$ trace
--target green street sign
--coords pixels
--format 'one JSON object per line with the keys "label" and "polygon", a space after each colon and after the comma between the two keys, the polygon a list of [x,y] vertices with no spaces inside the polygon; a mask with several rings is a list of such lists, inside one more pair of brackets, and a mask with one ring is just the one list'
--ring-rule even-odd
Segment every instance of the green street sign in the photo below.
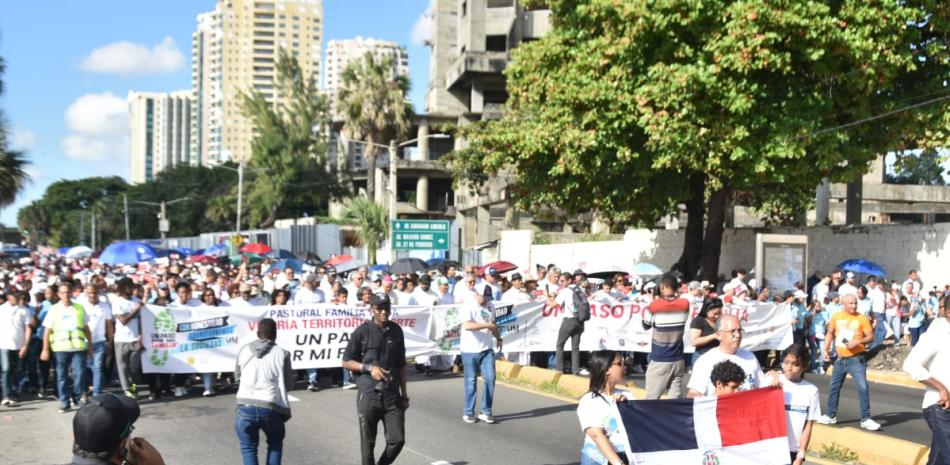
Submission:
{"label": "green street sign", "polygon": [[449,221],[431,220],[391,220],[391,243],[394,250],[449,250]]}

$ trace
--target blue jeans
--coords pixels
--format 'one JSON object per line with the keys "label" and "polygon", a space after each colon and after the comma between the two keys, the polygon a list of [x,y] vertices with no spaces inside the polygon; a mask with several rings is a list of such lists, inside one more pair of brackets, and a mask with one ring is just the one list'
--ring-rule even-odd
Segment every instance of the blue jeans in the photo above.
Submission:
{"label": "blue jeans", "polygon": [[21,387],[21,383],[19,382],[23,364],[23,360],[19,358],[19,350],[14,350],[0,349],[0,384],[2,384],[2,397],[5,399],[11,399],[16,397]]}
{"label": "blue jeans", "polygon": [[886,317],[887,322],[893,331],[895,336],[895,342],[900,344],[902,337],[901,319],[897,315]]}
{"label": "blue jeans", "polygon": [[94,352],[92,357],[87,359],[87,368],[85,371],[82,384],[87,387],[91,382],[93,388],[93,395],[98,395],[102,394],[102,390],[105,364],[108,348],[108,343],[104,341],[93,343]]}
{"label": "blue jeans", "polygon": [[266,465],[280,465],[282,456],[282,445],[285,434],[285,418],[274,410],[268,408],[238,405],[235,427],[241,450],[244,465],[259,465],[258,456],[259,434],[262,430],[266,436],[267,448]]}
{"label": "blue jeans", "polygon": [[307,378],[309,386],[310,385],[314,385],[318,383],[318,374],[317,369],[306,369]]}
{"label": "blue jeans", "polygon": [[203,373],[201,374],[204,390],[209,391],[213,391],[216,373]]}
{"label": "blue jeans", "polygon": [[885,326],[886,322],[883,313],[874,313],[877,324],[874,330],[874,338],[871,344],[868,349],[871,350],[881,345],[886,337],[886,330]]}
{"label": "blue jeans", "polygon": [[915,328],[911,327],[908,328],[910,333],[911,339],[911,347],[916,346],[917,343],[920,337],[927,328],[924,326],[920,326]]}
{"label": "blue jeans", "polygon": [[68,352],[54,352],[56,364],[57,388],[58,397],[61,404],[64,408],[68,408],[70,404],[70,397],[67,388],[69,370],[71,369],[73,376],[73,394],[72,399],[78,406],[78,401],[83,393],[82,375],[85,369],[85,365],[87,354],[85,350]]}
{"label": "blue jeans", "polygon": [[930,453],[927,465],[935,465],[944,464],[950,462],[950,412],[935,404],[923,410],[923,417],[932,431],[932,439]]}
{"label": "blue jeans", "polygon": [[850,374],[856,387],[858,394],[861,416],[862,421],[870,418],[870,404],[869,391],[866,374],[866,361],[864,355],[859,355],[851,357],[840,357],[835,361],[834,368],[830,384],[829,394],[827,406],[827,415],[834,418],[837,414],[840,391],[843,383],[847,375]]}
{"label": "blue jeans", "polygon": [[477,374],[481,374],[484,386],[481,404],[482,413],[491,416],[492,412],[493,395],[495,386],[495,357],[492,348],[478,353],[461,353],[464,376],[464,415],[473,416],[474,414],[477,390]]}

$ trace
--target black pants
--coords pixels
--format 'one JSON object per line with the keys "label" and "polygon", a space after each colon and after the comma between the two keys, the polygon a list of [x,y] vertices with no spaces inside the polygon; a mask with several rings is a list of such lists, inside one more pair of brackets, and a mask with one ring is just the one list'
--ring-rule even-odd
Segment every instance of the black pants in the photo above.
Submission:
{"label": "black pants", "polygon": [[580,361],[579,348],[581,335],[584,330],[584,324],[574,318],[564,318],[559,329],[556,345],[556,369],[563,372],[563,357],[564,347],[568,338],[571,338],[572,374],[578,374],[580,370]]}
{"label": "black pants", "polygon": [[[382,393],[374,392],[369,394],[359,393],[357,399],[357,410],[359,422],[361,439],[361,453],[363,465],[388,465],[394,462],[404,445],[405,441],[405,416],[400,397],[394,393]],[[374,451],[376,442],[378,423],[383,422],[386,445],[382,455],[377,462],[374,458]]]}

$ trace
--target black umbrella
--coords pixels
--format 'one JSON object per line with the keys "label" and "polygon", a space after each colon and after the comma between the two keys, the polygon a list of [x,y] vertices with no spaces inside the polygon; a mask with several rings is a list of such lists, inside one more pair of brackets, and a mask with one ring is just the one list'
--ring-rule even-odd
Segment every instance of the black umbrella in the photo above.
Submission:
{"label": "black umbrella", "polygon": [[390,272],[397,275],[406,274],[410,274],[425,271],[430,266],[424,261],[417,258],[403,258],[395,261],[390,267]]}
{"label": "black umbrella", "polygon": [[427,261],[428,266],[427,271],[436,270],[444,268],[446,269],[450,266],[454,266],[456,268],[460,270],[461,266],[460,262],[453,260],[446,260],[440,258],[436,259],[431,259]]}

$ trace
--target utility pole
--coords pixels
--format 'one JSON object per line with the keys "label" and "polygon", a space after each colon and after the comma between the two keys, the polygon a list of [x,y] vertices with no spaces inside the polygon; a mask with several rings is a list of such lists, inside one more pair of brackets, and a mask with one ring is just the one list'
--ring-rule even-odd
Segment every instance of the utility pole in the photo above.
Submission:
{"label": "utility pole", "polygon": [[165,244],[168,227],[167,220],[167,215],[166,208],[167,204],[164,200],[160,202],[160,209],[159,226],[162,243],[164,248]]}
{"label": "utility pole", "polygon": [[238,192],[237,207],[236,230],[236,234],[240,235],[242,227],[241,225],[242,207],[243,185],[243,178],[245,162],[243,159],[239,164],[238,169]]}
{"label": "utility pole", "polygon": [[91,209],[91,237],[90,239],[91,243],[91,247],[94,251],[96,248],[96,217],[94,209]]}
{"label": "utility pole", "polygon": [[[397,144],[395,140],[391,140],[389,145],[390,159],[390,188],[389,211],[390,229],[393,224],[397,217],[397,187],[398,183],[397,168]],[[390,266],[396,261],[396,251],[390,236]]]}
{"label": "utility pole", "polygon": [[129,218],[128,203],[127,194],[123,193],[123,206],[125,229],[125,237],[126,241],[130,241],[129,222]]}
{"label": "utility pole", "polygon": [[83,245],[84,227],[85,227],[84,220],[84,210],[80,210],[80,217],[79,238],[79,244],[77,245]]}

